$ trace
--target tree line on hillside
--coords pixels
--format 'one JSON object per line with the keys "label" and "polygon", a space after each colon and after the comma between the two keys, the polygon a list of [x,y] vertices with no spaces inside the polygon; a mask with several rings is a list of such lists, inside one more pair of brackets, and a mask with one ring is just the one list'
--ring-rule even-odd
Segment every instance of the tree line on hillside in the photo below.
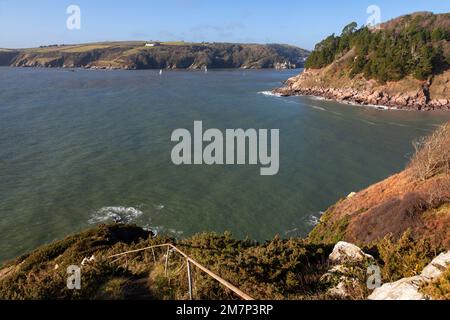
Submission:
{"label": "tree line on hillside", "polygon": [[372,30],[368,27],[364,26],[358,29],[357,23],[353,22],[345,27],[339,37],[333,34],[318,44],[307,60],[305,66],[307,68],[322,68],[327,66],[350,50],[355,49],[355,58],[348,62],[351,77],[363,73],[366,79],[375,79],[381,82],[400,80],[406,76],[411,75],[420,80],[425,80],[430,76],[448,68],[450,64],[450,53],[445,51],[443,45],[446,41],[450,41],[450,26],[427,28],[423,27],[423,17],[417,16],[399,30]]}

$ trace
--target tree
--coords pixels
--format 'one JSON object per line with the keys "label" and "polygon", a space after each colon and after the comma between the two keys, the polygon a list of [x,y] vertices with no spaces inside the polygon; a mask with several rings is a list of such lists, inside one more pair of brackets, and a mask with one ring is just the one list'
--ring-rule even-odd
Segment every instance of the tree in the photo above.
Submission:
{"label": "tree", "polygon": [[420,56],[419,61],[414,71],[414,75],[417,79],[421,80],[425,80],[428,76],[432,74],[433,70],[433,63],[432,65],[433,57],[433,49],[428,46],[423,46],[420,50]]}
{"label": "tree", "polygon": [[322,68],[330,64],[336,59],[351,49],[355,51],[355,59],[347,61],[351,78],[362,72],[367,79],[376,79],[382,82],[401,79],[408,75],[412,75],[419,79],[424,80],[434,73],[450,68],[450,56],[447,51],[439,48],[441,40],[450,40],[450,29],[439,27],[431,30],[423,26],[423,16],[411,18],[400,28],[376,31],[372,31],[365,27],[357,28],[357,24],[353,22],[344,27],[340,36],[331,35],[318,44],[306,62],[306,68]]}
{"label": "tree", "polygon": [[351,35],[352,34],[357,30],[357,26],[358,26],[356,22],[352,22],[343,28],[341,36]]}

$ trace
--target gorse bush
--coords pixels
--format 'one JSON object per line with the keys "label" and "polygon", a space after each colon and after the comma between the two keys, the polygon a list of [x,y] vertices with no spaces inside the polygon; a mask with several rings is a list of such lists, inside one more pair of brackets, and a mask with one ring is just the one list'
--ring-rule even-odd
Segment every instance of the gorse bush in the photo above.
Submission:
{"label": "gorse bush", "polygon": [[382,271],[382,277],[385,282],[393,282],[405,277],[411,277],[420,274],[421,272],[439,252],[440,250],[434,246],[431,242],[426,239],[415,239],[409,229],[403,235],[398,241],[387,235],[383,240],[376,244],[379,255],[384,264]]}
{"label": "gorse bush", "polygon": [[[281,299],[289,297],[298,297],[318,290],[318,280],[327,267],[327,257],[331,252],[332,246],[310,244],[301,239],[284,240],[278,237],[271,241],[261,244],[250,241],[235,239],[227,232],[223,235],[209,234],[201,234],[187,240],[180,244],[190,256],[239,288],[255,298],[266,299]],[[216,282],[206,277],[200,273],[196,282],[196,289],[202,298],[237,298],[225,290]],[[185,281],[185,275],[181,274],[181,281]]]}
{"label": "gorse bush", "polygon": [[[188,299],[188,287],[186,261],[182,256],[175,253],[170,254],[167,276],[164,269],[166,248],[154,249],[154,257],[151,250],[142,251],[111,259],[110,255],[166,243],[173,243],[191,257],[215,273],[255,298],[266,299],[306,298],[321,290],[319,279],[328,267],[327,258],[332,249],[331,245],[312,244],[300,239],[283,240],[279,238],[260,244],[253,241],[234,239],[229,232],[222,235],[211,233],[204,233],[179,241],[162,236],[151,238],[149,233],[137,227],[122,225],[112,225],[99,227],[41,248],[10,263],[5,269],[1,270],[0,281],[0,299],[125,299],[129,298],[148,299]],[[236,295],[192,265],[192,274],[194,286],[194,295],[196,299],[237,299]],[[81,265],[81,260],[95,254],[95,261],[89,263],[81,268],[81,290],[68,290],[66,286],[68,265]]]}
{"label": "gorse bush", "polygon": [[[148,237],[138,228],[124,225],[100,226],[100,227],[40,249],[0,272],[0,299],[189,299],[188,288],[186,258],[171,252],[166,275],[165,262],[166,247],[155,249],[155,257],[150,250],[131,253],[123,257],[107,258],[114,254],[171,242],[202,265],[256,299],[333,299],[328,290],[335,282],[323,279],[330,268],[328,257],[335,245],[314,243],[309,240],[299,239],[284,240],[279,237],[261,244],[252,241],[235,239],[228,233],[222,234],[204,233],[179,241],[162,236]],[[370,253],[378,259],[382,267],[383,282],[392,281],[417,274],[441,251],[426,240],[413,238],[411,232],[407,232],[398,240],[392,237],[388,237],[372,245]],[[236,295],[197,268],[191,266],[194,299],[239,299]],[[81,268],[81,290],[67,290],[67,265],[79,264],[82,257],[93,252],[97,259]],[[365,284],[367,265],[345,264],[346,275]],[[352,299],[364,299],[368,293],[366,289],[356,287],[349,291]],[[443,281],[435,287],[442,288],[447,285]],[[83,250],[74,256],[74,251]]]}

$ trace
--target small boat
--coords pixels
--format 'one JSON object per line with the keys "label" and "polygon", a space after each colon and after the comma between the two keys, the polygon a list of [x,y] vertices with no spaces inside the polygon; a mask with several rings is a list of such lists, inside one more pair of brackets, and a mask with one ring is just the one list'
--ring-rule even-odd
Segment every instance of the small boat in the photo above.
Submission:
{"label": "small boat", "polygon": [[159,74],[160,75],[164,74],[163,73],[163,70],[161,68]]}

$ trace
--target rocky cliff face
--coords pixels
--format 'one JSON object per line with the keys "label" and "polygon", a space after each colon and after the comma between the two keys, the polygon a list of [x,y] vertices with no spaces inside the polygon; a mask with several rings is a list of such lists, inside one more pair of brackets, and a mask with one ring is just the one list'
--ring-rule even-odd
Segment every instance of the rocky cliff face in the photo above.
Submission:
{"label": "rocky cliff face", "polygon": [[7,66],[11,65],[14,59],[18,56],[19,52],[14,50],[0,50],[0,66]]}
{"label": "rocky cliff face", "polygon": [[350,103],[400,109],[417,110],[429,110],[450,109],[450,69],[425,81],[420,81],[411,77],[406,78],[398,81],[381,84],[374,80],[367,80],[360,76],[352,79],[347,75],[338,69],[337,65],[333,64],[325,69],[317,70],[306,70],[300,75],[287,80],[284,87],[274,90],[274,93],[284,96],[297,95],[308,95],[322,97],[327,99]]}

